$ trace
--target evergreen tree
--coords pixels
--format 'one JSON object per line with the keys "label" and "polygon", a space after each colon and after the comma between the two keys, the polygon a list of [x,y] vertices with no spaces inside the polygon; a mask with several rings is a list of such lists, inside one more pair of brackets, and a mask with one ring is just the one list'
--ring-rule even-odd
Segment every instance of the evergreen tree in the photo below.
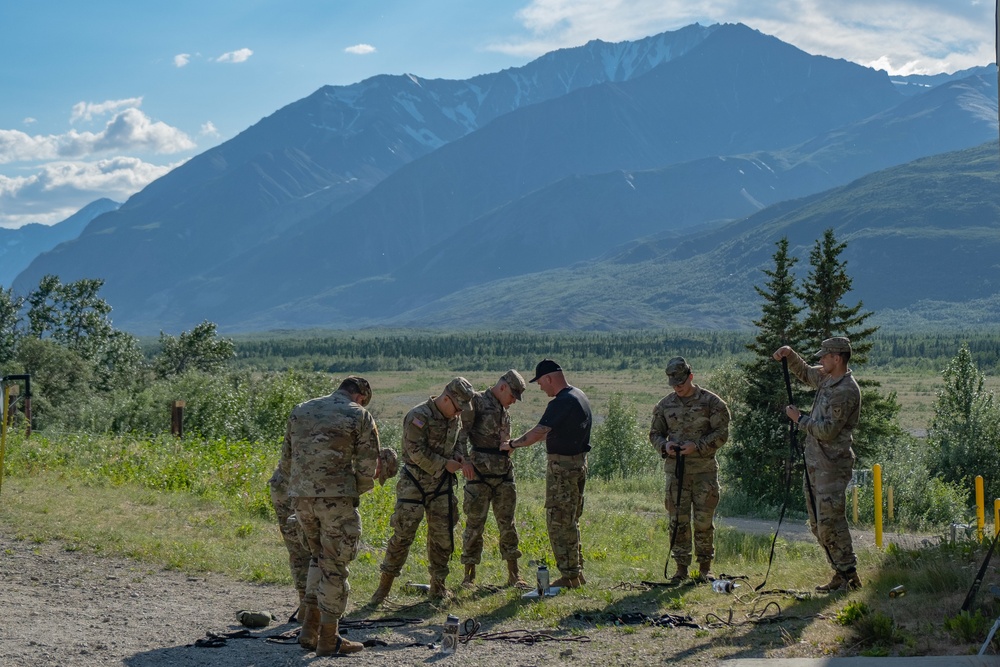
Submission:
{"label": "evergreen tree", "polygon": [[14,359],[19,332],[17,327],[19,320],[19,313],[23,304],[23,298],[13,296],[12,288],[6,290],[0,289],[0,371]]}
{"label": "evergreen tree", "polygon": [[1000,491],[1000,407],[995,403],[993,393],[985,389],[985,377],[976,366],[966,343],[943,372],[944,386],[938,393],[932,426],[928,434],[928,442],[934,455],[932,471],[947,481],[970,487],[976,475],[982,475],[986,484],[987,498],[999,497]]}
{"label": "evergreen tree", "polygon": [[809,310],[802,322],[803,338],[812,349],[818,349],[821,341],[834,336],[847,336],[852,341],[852,360],[859,365],[866,362],[866,356],[872,346],[871,338],[879,327],[860,328],[873,312],[861,312],[863,305],[861,301],[851,308],[843,304],[842,300],[852,287],[852,280],[846,272],[846,262],[839,259],[847,244],[837,242],[832,228],[825,230],[823,240],[817,240],[810,254],[810,271],[798,295]]}
{"label": "evergreen tree", "polygon": [[[808,310],[802,324],[802,337],[809,347],[801,351],[808,361],[812,351],[819,348],[822,341],[833,336],[845,336],[851,339],[852,354],[849,364],[853,366],[864,364],[873,344],[872,337],[879,327],[863,325],[873,312],[862,312],[862,301],[853,306],[847,306],[841,303],[852,287],[852,280],[847,274],[845,261],[839,257],[848,244],[836,242],[833,229],[827,229],[822,239],[817,241],[810,253],[810,271],[798,294]],[[879,391],[877,381],[858,380],[861,390],[862,408],[859,423],[854,434],[854,450],[864,465],[878,461],[890,439],[901,437],[904,433],[898,423],[899,404],[894,393],[883,396]]]}
{"label": "evergreen tree", "polygon": [[[800,344],[801,329],[797,319],[802,307],[795,303],[795,279],[791,271],[798,259],[789,255],[787,237],[777,241],[773,269],[763,271],[769,280],[761,287],[753,287],[764,300],[761,317],[753,322],[757,329],[757,335],[746,347],[756,355],[752,361],[742,365],[745,393],[738,405],[732,405],[734,416],[731,428],[731,442],[725,449],[726,464],[725,477],[749,497],[770,504],[781,504],[784,498],[786,466],[789,459],[788,422],[783,410],[788,401],[782,366],[772,359],[773,352],[784,344],[797,348]],[[792,494],[792,501],[801,505],[799,494]]]}

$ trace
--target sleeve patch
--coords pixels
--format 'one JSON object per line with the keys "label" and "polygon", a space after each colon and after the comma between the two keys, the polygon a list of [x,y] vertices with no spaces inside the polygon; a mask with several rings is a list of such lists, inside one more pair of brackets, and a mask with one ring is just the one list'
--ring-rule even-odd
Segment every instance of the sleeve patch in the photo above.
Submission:
{"label": "sleeve patch", "polygon": [[420,418],[416,417],[415,417],[411,420],[411,424],[417,427],[418,428],[422,428],[426,425],[425,424]]}

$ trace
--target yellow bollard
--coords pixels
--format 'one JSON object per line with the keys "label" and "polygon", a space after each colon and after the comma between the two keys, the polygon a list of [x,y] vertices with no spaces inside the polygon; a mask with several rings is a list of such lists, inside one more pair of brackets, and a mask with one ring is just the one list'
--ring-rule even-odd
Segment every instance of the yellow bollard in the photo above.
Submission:
{"label": "yellow bollard", "polygon": [[891,522],[894,520],[894,507],[893,486],[889,485],[887,490],[888,492],[887,497],[888,509],[887,511],[888,521]]}
{"label": "yellow bollard", "polygon": [[881,468],[880,464],[875,464],[873,467],[875,532],[875,542],[877,548],[881,548],[883,543],[882,536],[883,529],[882,524],[882,491]]}
{"label": "yellow bollard", "polygon": [[994,522],[995,536],[1000,534],[1000,498],[994,500]]}
{"label": "yellow bollard", "polygon": [[7,409],[9,398],[9,391],[8,386],[2,384],[2,398],[3,402],[0,408],[0,492],[2,492],[2,487],[4,467],[4,458],[6,441],[7,421]]}
{"label": "yellow bollard", "polygon": [[853,488],[853,497],[852,501],[853,507],[853,520],[856,525],[859,519],[858,514],[858,487],[855,485]]}
{"label": "yellow bollard", "polygon": [[984,484],[982,476],[976,476],[975,481],[976,515],[977,519],[977,539],[981,544],[984,534]]}

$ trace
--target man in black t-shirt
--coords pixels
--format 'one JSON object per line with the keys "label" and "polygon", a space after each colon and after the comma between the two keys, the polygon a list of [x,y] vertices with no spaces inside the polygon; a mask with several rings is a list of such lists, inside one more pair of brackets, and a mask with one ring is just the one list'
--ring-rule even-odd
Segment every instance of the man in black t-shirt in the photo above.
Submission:
{"label": "man in black t-shirt", "polygon": [[579,523],[583,508],[592,419],[589,401],[581,390],[568,384],[560,366],[553,360],[545,359],[536,366],[535,376],[529,382],[536,382],[551,400],[538,424],[522,436],[501,446],[506,451],[545,440],[547,454],[546,497],[546,525],[556,564],[562,575],[550,585],[574,588],[584,583],[582,554]]}

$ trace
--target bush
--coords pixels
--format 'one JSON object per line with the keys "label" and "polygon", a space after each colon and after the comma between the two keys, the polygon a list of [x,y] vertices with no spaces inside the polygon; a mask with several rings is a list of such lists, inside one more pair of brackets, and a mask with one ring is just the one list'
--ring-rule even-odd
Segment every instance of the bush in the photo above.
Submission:
{"label": "bush", "polygon": [[647,474],[657,469],[660,458],[648,441],[648,430],[638,424],[636,408],[618,392],[609,397],[608,414],[604,421],[593,429],[591,441],[592,449],[588,462],[590,475],[606,480],[621,478],[625,479]]}

